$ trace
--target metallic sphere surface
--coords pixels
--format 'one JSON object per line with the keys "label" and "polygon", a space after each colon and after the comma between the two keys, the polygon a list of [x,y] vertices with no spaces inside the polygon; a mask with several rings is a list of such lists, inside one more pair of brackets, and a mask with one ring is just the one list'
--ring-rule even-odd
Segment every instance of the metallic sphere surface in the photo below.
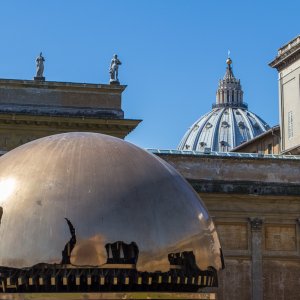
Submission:
{"label": "metallic sphere surface", "polygon": [[3,211],[0,227],[0,266],[27,267],[40,263],[60,263],[63,249],[70,237],[70,233],[65,218],[69,219],[76,229],[77,243],[72,252],[71,263],[75,265],[99,266],[106,263],[105,244],[117,241],[136,242],[139,248],[138,270],[152,272],[157,270],[169,271],[168,253],[174,252],[193,251],[199,268],[203,270],[210,266],[221,269],[220,246],[215,227],[203,203],[193,189],[174,168],[161,159],[134,145],[114,137],[93,133],[78,133],[61,134],[47,137],[28,143],[9,152],[0,158],[0,206]]}

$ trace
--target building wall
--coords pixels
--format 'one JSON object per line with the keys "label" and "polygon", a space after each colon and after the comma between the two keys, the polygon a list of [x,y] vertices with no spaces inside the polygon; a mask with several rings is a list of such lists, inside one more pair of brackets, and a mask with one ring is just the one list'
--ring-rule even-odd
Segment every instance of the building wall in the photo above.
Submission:
{"label": "building wall", "polygon": [[[256,196],[247,195],[213,194],[199,193],[214,219],[221,242],[225,259],[225,269],[220,272],[220,286],[217,290],[218,298],[223,300],[242,299],[297,299],[300,291],[299,285],[300,275],[300,253],[299,243],[300,239],[298,219],[297,213],[293,213],[293,209],[300,210],[300,197]],[[255,218],[263,222],[258,226],[252,225]],[[289,201],[293,205],[286,205]]]}
{"label": "building wall", "polygon": [[213,156],[165,155],[158,155],[174,166],[189,181],[205,203],[216,225],[221,242],[225,260],[225,269],[219,272],[219,287],[216,291],[219,300],[245,300],[249,299],[258,300],[263,299],[270,300],[299,299],[300,287],[300,181],[299,173],[300,160],[271,159],[261,158],[252,159],[248,158],[217,157]]}
{"label": "building wall", "polygon": [[77,131],[104,133],[121,138],[123,138],[137,126],[141,120],[125,119],[122,107],[122,93],[126,87],[121,85],[93,84],[61,82],[54,82],[26,80],[16,80],[0,79],[0,151],[5,152],[32,140],[54,134],[68,132],[79,132]]}
{"label": "building wall", "polygon": [[240,145],[232,150],[232,152],[254,153],[258,153],[260,152],[264,154],[279,154],[281,153],[280,148],[280,132],[279,127],[278,129],[273,131],[271,130],[266,133],[260,138],[258,137],[246,143]]}
{"label": "building wall", "polygon": [[285,68],[279,72],[279,94],[280,116],[280,124],[282,132],[282,151],[284,152],[296,147],[300,145],[300,78],[300,60],[297,60],[292,64]]}

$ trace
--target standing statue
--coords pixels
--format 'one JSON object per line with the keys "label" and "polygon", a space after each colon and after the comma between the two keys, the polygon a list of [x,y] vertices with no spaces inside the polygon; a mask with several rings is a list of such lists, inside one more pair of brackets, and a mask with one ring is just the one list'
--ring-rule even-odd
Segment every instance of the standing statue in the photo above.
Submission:
{"label": "standing statue", "polygon": [[36,59],[36,77],[33,79],[38,80],[45,80],[43,73],[44,73],[44,63],[45,59],[42,55],[42,51],[39,56]]}
{"label": "standing statue", "polygon": [[112,59],[111,62],[109,71],[110,73],[110,83],[113,84],[119,84],[118,75],[118,71],[119,65],[121,65],[122,64],[120,60],[119,60],[117,55],[115,54]]}

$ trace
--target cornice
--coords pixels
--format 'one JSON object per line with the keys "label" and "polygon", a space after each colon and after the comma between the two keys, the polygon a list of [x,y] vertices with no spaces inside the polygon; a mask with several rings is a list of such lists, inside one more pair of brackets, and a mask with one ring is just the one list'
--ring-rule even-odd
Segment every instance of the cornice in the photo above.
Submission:
{"label": "cornice", "polygon": [[300,58],[300,44],[297,44],[297,45],[289,50],[288,50],[282,54],[277,56],[273,61],[269,63],[269,66],[273,68],[275,68],[279,71],[287,67],[296,61]]}
{"label": "cornice", "polygon": [[277,182],[247,181],[221,180],[217,180],[193,179],[186,178],[188,181],[198,193],[223,193],[238,194],[261,195],[274,195],[279,196],[283,195],[294,196],[300,196],[300,188],[298,184],[292,184],[280,183],[280,186]]}
{"label": "cornice", "polygon": [[32,88],[47,89],[67,91],[81,91],[85,93],[93,91],[99,93],[99,92],[108,93],[110,92],[120,94],[126,89],[127,85],[105,84],[80,83],[72,82],[68,82],[46,81],[26,80],[12,79],[0,79],[0,88],[6,88],[4,87],[15,88]]}
{"label": "cornice", "polygon": [[8,126],[15,125],[19,126],[21,125],[38,127],[58,127],[63,130],[63,128],[81,128],[94,129],[115,127],[124,128],[134,128],[143,120],[123,119],[109,119],[87,118],[83,117],[79,118],[78,117],[74,118],[69,117],[65,118],[64,117],[38,116],[14,115],[0,114],[0,125]]}

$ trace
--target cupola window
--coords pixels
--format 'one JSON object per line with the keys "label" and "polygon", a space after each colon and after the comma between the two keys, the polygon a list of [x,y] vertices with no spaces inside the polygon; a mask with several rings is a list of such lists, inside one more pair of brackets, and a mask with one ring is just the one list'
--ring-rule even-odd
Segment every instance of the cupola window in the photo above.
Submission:
{"label": "cupola window", "polygon": [[224,128],[228,128],[230,126],[228,122],[226,121],[222,121],[221,126]]}
{"label": "cupola window", "polygon": [[246,128],[245,127],[245,125],[243,121],[240,121],[238,124],[238,126],[242,129]]}

